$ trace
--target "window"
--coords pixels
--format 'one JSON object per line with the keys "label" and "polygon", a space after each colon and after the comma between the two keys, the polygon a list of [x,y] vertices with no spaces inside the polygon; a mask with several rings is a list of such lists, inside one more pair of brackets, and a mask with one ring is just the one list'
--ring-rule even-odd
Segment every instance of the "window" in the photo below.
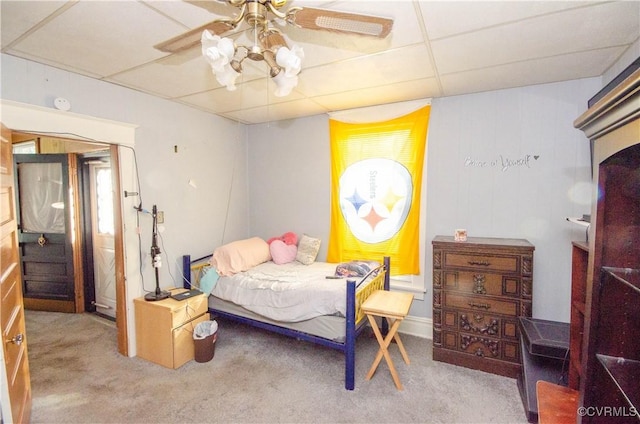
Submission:
{"label": "window", "polygon": [[36,141],[26,141],[24,142],[14,143],[12,146],[13,153],[16,154],[33,154],[37,153],[36,145]]}
{"label": "window", "polygon": [[421,248],[421,235],[424,230],[424,208],[423,171],[430,106],[426,106],[404,116],[386,121],[362,124],[345,123],[334,120],[330,120],[332,175],[331,211],[331,228],[327,259],[331,262],[341,262],[359,259],[379,260],[383,256],[391,256],[394,285],[424,291],[424,277],[420,274],[424,266],[424,253]]}
{"label": "window", "polygon": [[97,215],[98,232],[101,234],[107,234],[114,235],[113,199],[113,195],[111,179],[111,169],[103,167],[95,167],[96,193]]}

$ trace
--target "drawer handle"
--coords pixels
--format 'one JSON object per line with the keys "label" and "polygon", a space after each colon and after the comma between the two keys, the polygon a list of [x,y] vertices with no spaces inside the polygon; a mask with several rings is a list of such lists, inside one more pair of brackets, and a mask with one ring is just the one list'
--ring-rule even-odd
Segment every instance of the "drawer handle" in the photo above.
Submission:
{"label": "drawer handle", "polygon": [[487,310],[491,308],[491,305],[486,303],[468,302],[468,305],[473,308],[478,308],[485,309]]}
{"label": "drawer handle", "polygon": [[484,285],[486,279],[484,275],[482,274],[475,274],[473,277],[474,286],[472,291],[476,294],[486,294],[486,289]]}
{"label": "drawer handle", "polygon": [[485,260],[483,261],[469,260],[468,263],[470,265],[490,266],[490,262]]}
{"label": "drawer handle", "polygon": [[[472,324],[466,314],[462,314],[460,318],[461,320],[461,328],[465,331],[471,331],[475,333],[485,334],[489,335],[494,336],[498,335],[499,329],[498,319],[493,319],[482,327],[476,326]],[[474,320],[479,323],[484,319],[482,315],[474,315]]]}
{"label": "drawer handle", "polygon": [[[488,349],[490,354],[494,357],[498,357],[500,352],[499,349],[499,343],[497,340],[474,336],[464,335],[461,338],[461,346],[462,350],[466,350],[470,346],[475,343],[480,343]],[[484,357],[485,355],[484,351],[479,345],[473,353],[477,356]]]}

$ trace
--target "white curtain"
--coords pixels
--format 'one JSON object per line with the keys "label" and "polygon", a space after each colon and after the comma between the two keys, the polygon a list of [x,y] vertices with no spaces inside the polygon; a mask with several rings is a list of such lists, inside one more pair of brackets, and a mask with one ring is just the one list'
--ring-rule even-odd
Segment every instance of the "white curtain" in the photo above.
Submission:
{"label": "white curtain", "polygon": [[22,231],[34,233],[65,233],[64,191],[62,177],[62,167],[60,163],[20,163],[18,167],[19,176],[21,220]]}

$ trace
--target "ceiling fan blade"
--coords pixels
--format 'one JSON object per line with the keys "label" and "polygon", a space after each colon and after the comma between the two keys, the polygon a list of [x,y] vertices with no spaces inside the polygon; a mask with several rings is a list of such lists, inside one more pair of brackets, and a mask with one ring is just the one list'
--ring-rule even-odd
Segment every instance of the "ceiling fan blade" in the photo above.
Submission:
{"label": "ceiling fan blade", "polygon": [[384,38],[390,33],[393,23],[392,19],[374,16],[345,12],[334,11],[330,10],[304,7],[299,9],[292,9],[288,15],[287,21],[292,24],[302,28],[324,30],[337,32],[350,33]]}
{"label": "ceiling fan blade", "polygon": [[220,35],[235,28],[237,25],[234,21],[226,20],[217,20],[201,26],[171,39],[165,41],[154,46],[158,50],[169,53],[175,53],[183,51],[200,44],[203,31],[208,30],[214,34]]}

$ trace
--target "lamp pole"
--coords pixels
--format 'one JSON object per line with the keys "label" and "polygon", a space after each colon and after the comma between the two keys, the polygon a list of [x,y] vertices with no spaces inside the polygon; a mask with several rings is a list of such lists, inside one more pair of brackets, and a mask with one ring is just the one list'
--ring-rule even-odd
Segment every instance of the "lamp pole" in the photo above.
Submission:
{"label": "lamp pole", "polygon": [[152,240],[151,251],[150,249],[152,264],[155,271],[155,278],[156,284],[155,291],[146,294],[144,298],[148,301],[156,301],[168,298],[171,294],[169,292],[161,290],[159,284],[159,269],[161,266],[161,262],[160,249],[157,243],[157,208],[154,203],[152,210],[153,225]]}

